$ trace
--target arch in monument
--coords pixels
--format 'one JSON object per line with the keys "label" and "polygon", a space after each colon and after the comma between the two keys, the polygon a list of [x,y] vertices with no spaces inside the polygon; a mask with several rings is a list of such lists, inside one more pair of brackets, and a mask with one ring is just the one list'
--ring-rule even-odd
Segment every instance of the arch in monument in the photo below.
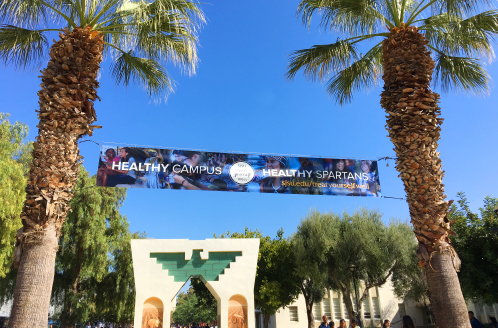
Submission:
{"label": "arch in monument", "polygon": [[142,318],[141,328],[163,328],[163,321],[164,307],[163,303],[159,298],[155,297],[150,297],[143,303]]}
{"label": "arch in monument", "polygon": [[248,317],[247,319],[248,311],[248,306],[247,301],[245,297],[237,294],[230,297],[228,307],[228,320],[229,328],[248,328]]}

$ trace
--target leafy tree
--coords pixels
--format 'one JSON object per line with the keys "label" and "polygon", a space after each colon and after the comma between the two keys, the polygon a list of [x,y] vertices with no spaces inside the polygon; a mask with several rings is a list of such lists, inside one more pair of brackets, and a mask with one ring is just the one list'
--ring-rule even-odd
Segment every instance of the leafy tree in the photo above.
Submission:
{"label": "leafy tree", "polygon": [[[192,74],[197,64],[197,29],[205,19],[196,2],[185,0],[95,0],[53,0],[41,1],[5,0],[0,3],[0,59],[6,64],[21,68],[37,66],[48,52],[50,59],[42,74],[39,94],[39,131],[34,144],[33,163],[29,171],[26,201],[21,214],[23,227],[22,254],[10,322],[12,326],[27,327],[46,327],[58,239],[69,209],[73,189],[76,183],[81,158],[77,141],[86,134],[91,135],[95,126],[91,124],[97,119],[93,103],[97,98],[97,77],[103,56],[107,54],[112,61],[110,72],[118,84],[128,85],[131,81],[143,84],[150,95],[163,95],[173,88],[174,82],[164,68],[165,61],[172,62],[186,68]],[[48,34],[59,31],[59,38],[49,49]]]}
{"label": "leafy tree", "polygon": [[185,293],[180,293],[177,299],[177,304],[174,312],[173,313],[173,318],[174,322],[180,324],[184,325],[188,325],[193,323],[206,322],[208,323],[216,321],[217,310],[215,304],[210,306],[203,305],[199,304],[198,298],[192,287]]}
{"label": "leafy tree", "polygon": [[452,244],[462,260],[462,265],[459,275],[463,293],[465,298],[477,303],[486,303],[491,304],[498,303],[498,218],[494,211],[498,203],[498,198],[485,197],[483,207],[479,208],[479,213],[473,213],[470,209],[465,194],[460,192],[458,195],[458,206],[452,204],[452,211],[449,216],[450,220],[454,221],[452,228],[458,234],[451,238]]}
{"label": "leafy tree", "polygon": [[211,293],[204,283],[200,278],[191,277],[190,280],[190,284],[193,291],[196,295],[197,299],[199,305],[204,306],[210,307],[213,306],[217,307],[217,302],[215,298]]}
{"label": "leafy tree", "polygon": [[[498,240],[497,232],[498,220],[494,210],[498,204],[498,198],[484,197],[484,207],[479,208],[479,214],[471,212],[464,192],[457,193],[458,206],[453,203],[449,217],[453,229],[457,235],[451,237],[452,244],[462,260],[462,264],[459,275],[463,293],[465,298],[475,303],[482,303],[493,304],[498,302],[497,293],[498,289],[498,274],[495,269],[498,264],[498,251],[496,247]],[[404,286],[406,291],[404,295],[422,305],[429,314],[433,315],[425,274],[421,273]]]}
{"label": "leafy tree", "polygon": [[0,277],[4,278],[9,271],[12,263],[16,232],[21,226],[18,217],[21,211],[23,202],[25,199],[26,178],[32,143],[24,141],[28,133],[28,128],[25,124],[18,122],[11,124],[8,119],[9,115],[4,113],[0,113],[0,222]]}
{"label": "leafy tree", "polygon": [[[384,225],[381,214],[377,211],[371,211],[364,208],[356,211],[351,215],[345,212],[342,216],[332,213],[321,213],[313,211],[301,222],[292,240],[296,248],[299,272],[307,273],[303,277],[325,290],[324,285],[341,292],[344,303],[351,318],[355,317],[353,304],[354,290],[353,276],[349,268],[354,265],[356,270],[355,274],[358,295],[359,308],[356,313],[360,313],[363,300],[368,296],[368,289],[383,286],[390,278],[399,297],[403,297],[409,289],[408,287],[418,274],[417,261],[415,254],[416,244],[409,226],[400,222],[392,221],[389,226]],[[310,328],[314,323],[312,311],[314,302],[320,302],[323,295],[312,295],[307,299],[304,291],[308,312],[308,320]]]}
{"label": "leafy tree", "polygon": [[333,239],[328,234],[329,230],[328,223],[320,213],[316,211],[311,211],[299,225],[296,233],[292,236],[291,241],[292,248],[295,255],[296,275],[297,273],[301,291],[304,297],[306,306],[308,323],[308,328],[314,328],[313,306],[315,302],[319,302],[324,298],[325,291],[328,286],[328,273],[327,252],[332,245]]}
{"label": "leafy tree", "polygon": [[255,296],[255,306],[259,308],[264,317],[264,328],[268,328],[270,316],[274,314],[277,310],[290,304],[297,298],[300,290],[300,279],[295,272],[295,260],[292,247],[289,241],[283,238],[283,230],[281,229],[277,232],[277,236],[273,239],[268,236],[264,236],[259,230],[251,231],[246,227],[244,233],[233,232],[235,233],[226,232],[214,238],[260,238],[260,244],[255,281],[254,298]]}
{"label": "leafy tree", "polygon": [[363,282],[358,288],[359,306],[358,313],[359,313],[364,300],[368,295],[368,290],[375,287],[382,287],[390,278],[395,287],[394,291],[401,297],[403,289],[402,285],[410,284],[418,272],[417,258],[415,254],[417,244],[409,226],[401,222],[391,221],[388,227],[383,224],[381,214],[377,211],[370,211],[366,209],[361,209],[356,211],[351,215],[343,213],[342,217],[335,216],[340,220],[337,242],[329,251],[328,260],[332,282],[331,286],[339,289],[351,315],[353,310],[348,304],[353,295],[351,289],[351,264],[355,264],[357,271],[355,275]]}
{"label": "leafy tree", "polygon": [[[291,56],[287,75],[292,80],[300,69],[308,79],[322,81],[327,80],[327,90],[341,105],[352,100],[353,92],[373,87],[382,80],[384,85],[380,103],[387,113],[387,129],[397,155],[397,169],[404,184],[415,234],[420,243],[420,253],[425,257],[421,263],[427,270],[427,282],[430,290],[435,316],[441,328],[457,327],[470,327],[465,302],[461,292],[456,270],[451,259],[455,254],[448,237],[452,232],[447,219],[450,203],[445,201],[442,164],[437,151],[442,121],[438,104],[439,95],[431,90],[431,80],[434,73],[436,82],[444,90],[454,89],[479,93],[489,90],[489,77],[480,60],[493,58],[492,40],[498,35],[498,11],[493,9],[481,11],[481,4],[489,5],[487,1],[473,0],[301,0],[298,9],[304,23],[309,25],[313,17],[319,14],[320,26],[347,36],[329,44],[296,51]],[[362,41],[373,41],[373,46],[362,53],[359,48]]]}
{"label": "leafy tree", "polygon": [[135,311],[135,284],[133,272],[133,265],[131,249],[131,239],[141,239],[146,238],[146,234],[136,232],[131,234],[128,232],[115,247],[112,253],[112,264],[111,269],[97,287],[98,292],[96,296],[95,307],[96,308],[95,319],[102,321],[117,323],[121,325],[133,323]]}
{"label": "leafy tree", "polygon": [[405,285],[402,295],[404,300],[409,299],[417,303],[421,307],[422,307],[428,317],[430,317],[434,322],[434,313],[431,304],[430,298],[430,294],[428,289],[425,271],[419,271],[418,274],[413,275],[409,285]]}
{"label": "leafy tree", "polygon": [[[74,327],[75,324],[88,321],[101,320],[117,323],[129,323],[133,321],[135,293],[130,240],[134,238],[143,238],[143,235],[131,234],[128,229],[128,221],[118,212],[126,194],[126,188],[97,188],[95,176],[91,177],[82,169],[76,186],[75,194],[71,202],[72,209],[63,228],[56,260],[56,269],[51,302],[57,309],[54,319],[60,320],[62,327]],[[5,278],[0,280],[0,305],[10,301],[14,292],[16,276],[14,270]]]}
{"label": "leafy tree", "polygon": [[100,319],[118,323],[125,319],[129,320],[134,312],[134,285],[130,241],[132,237],[128,229],[128,221],[120,214],[119,210],[126,196],[126,188],[97,188],[95,176],[90,177],[83,168],[75,187],[76,191],[71,203],[72,210],[68,215],[62,230],[56,262],[56,271],[52,295],[52,304],[57,306],[60,310],[57,316],[61,323],[62,327],[73,327],[77,323],[85,322],[90,318]]}

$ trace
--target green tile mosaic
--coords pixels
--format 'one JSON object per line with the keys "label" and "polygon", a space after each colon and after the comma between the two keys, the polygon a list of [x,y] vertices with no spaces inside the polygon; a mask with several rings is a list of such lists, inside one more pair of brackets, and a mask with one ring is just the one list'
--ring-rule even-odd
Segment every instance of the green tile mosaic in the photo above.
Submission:
{"label": "green tile mosaic", "polygon": [[185,253],[150,253],[150,257],[156,259],[157,263],[162,265],[162,270],[168,270],[168,275],[173,276],[175,282],[184,282],[192,275],[196,276],[200,275],[207,281],[218,281],[220,274],[224,274],[224,270],[229,267],[231,262],[235,262],[237,256],[242,256],[242,252],[209,252],[209,260],[202,260],[200,256],[201,250],[193,250],[191,259],[187,261],[185,259]]}

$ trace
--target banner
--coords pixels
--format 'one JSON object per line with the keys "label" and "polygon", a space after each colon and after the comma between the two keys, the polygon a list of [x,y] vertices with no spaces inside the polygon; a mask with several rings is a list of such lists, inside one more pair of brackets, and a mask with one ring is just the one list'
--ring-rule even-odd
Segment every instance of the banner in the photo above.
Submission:
{"label": "banner", "polygon": [[381,197],[381,192],[377,164],[375,160],[328,158],[316,158],[287,156],[226,153],[186,150],[109,146],[101,146],[97,179],[97,185],[111,187],[170,189],[267,193],[360,196]]}

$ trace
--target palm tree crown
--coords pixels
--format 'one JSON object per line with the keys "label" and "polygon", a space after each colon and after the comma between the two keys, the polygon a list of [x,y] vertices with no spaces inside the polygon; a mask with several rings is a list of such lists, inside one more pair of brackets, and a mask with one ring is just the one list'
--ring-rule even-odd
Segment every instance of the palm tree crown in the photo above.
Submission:
{"label": "palm tree crown", "polygon": [[[193,73],[197,64],[197,30],[204,21],[204,17],[197,4],[187,0],[1,0],[0,5],[0,59],[20,69],[39,64],[46,53],[51,55],[46,67],[42,72],[39,96],[39,128],[32,154],[33,160],[28,176],[27,197],[21,214],[22,226],[20,242],[17,247],[15,263],[19,266],[10,321],[12,327],[46,327],[51,291],[53,282],[56,246],[65,219],[68,213],[81,159],[77,141],[84,135],[92,135],[96,115],[93,105],[99,84],[96,79],[103,56],[110,55],[112,62],[110,71],[117,83],[127,85],[132,81],[142,83],[150,95],[165,95],[173,89],[174,83],[163,66],[165,62],[170,61]],[[48,47],[47,34],[59,30],[59,40]],[[71,305],[69,313],[75,308]]]}
{"label": "palm tree crown", "polygon": [[163,66],[167,60],[184,68],[190,73],[195,73],[197,62],[197,30],[204,21],[204,16],[197,3],[186,0],[142,0],[136,1],[116,0],[5,0],[0,3],[0,20],[4,23],[0,27],[0,59],[19,68],[25,68],[29,66],[38,66],[48,51],[47,34],[53,31],[61,31],[61,27],[66,27],[71,30],[77,27],[90,27],[92,31],[104,36],[104,54],[112,58],[111,74],[118,84],[128,85],[131,81],[143,84],[150,95],[159,95],[166,94],[174,88],[174,82]]}
{"label": "palm tree crown", "polygon": [[[371,87],[382,81],[381,106],[385,109],[387,121],[386,128],[397,156],[396,166],[404,185],[415,235],[419,243],[419,266],[425,269],[428,288],[431,295],[431,304],[438,326],[442,328],[461,327],[470,328],[465,301],[461,292],[458,280],[459,260],[451,245],[450,235],[455,235],[447,216],[451,202],[445,201],[442,164],[437,151],[442,121],[440,117],[439,95],[431,90],[431,78],[445,90],[453,88],[480,93],[488,90],[490,78],[482,66],[482,61],[493,57],[492,43],[498,31],[498,10],[478,11],[482,4],[475,0],[301,0],[298,10],[305,24],[310,25],[313,14],[321,14],[320,26],[347,35],[346,39],[339,39],[334,43],[296,51],[291,56],[287,76],[291,79],[302,69],[309,79],[322,81],[328,77],[327,89],[340,105],[351,101],[354,91]],[[374,45],[362,55],[359,44],[367,40],[373,40]]]}
{"label": "palm tree crown", "polygon": [[[328,78],[327,91],[341,104],[350,102],[354,91],[379,85],[382,75],[382,41],[389,37],[389,30],[403,26],[417,26],[418,30],[425,33],[425,37],[429,42],[428,46],[435,61],[434,77],[435,83],[445,91],[454,88],[479,93],[488,91],[490,79],[482,65],[482,60],[491,60],[494,56],[492,43],[498,32],[498,10],[476,11],[480,4],[476,0],[302,0],[298,8],[298,14],[302,16],[303,23],[310,26],[312,17],[316,14],[320,14],[320,27],[349,36],[331,44],[323,45],[316,45],[309,49],[298,50],[292,53],[287,74],[288,79],[293,79],[298,71],[302,69],[305,76],[312,80],[323,81]],[[360,42],[373,39],[375,45],[363,54],[359,50]]]}

